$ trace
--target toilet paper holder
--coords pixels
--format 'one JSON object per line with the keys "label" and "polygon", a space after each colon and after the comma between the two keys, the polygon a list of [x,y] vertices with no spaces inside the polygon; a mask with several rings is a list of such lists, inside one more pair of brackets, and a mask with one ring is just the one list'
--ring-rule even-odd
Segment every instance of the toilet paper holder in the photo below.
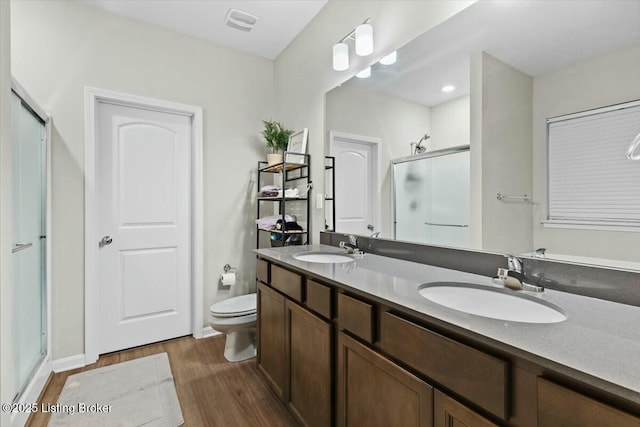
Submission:
{"label": "toilet paper holder", "polygon": [[233,267],[232,268],[229,264],[225,264],[223,268],[224,272],[227,273],[232,272],[237,274],[237,268]]}
{"label": "toilet paper holder", "polygon": [[[228,285],[224,284],[223,283],[222,275],[221,275],[218,282],[218,290],[230,290],[231,286],[232,285]],[[237,268],[233,267],[232,268],[229,264],[225,264],[223,268],[225,274],[230,273],[237,274]]]}

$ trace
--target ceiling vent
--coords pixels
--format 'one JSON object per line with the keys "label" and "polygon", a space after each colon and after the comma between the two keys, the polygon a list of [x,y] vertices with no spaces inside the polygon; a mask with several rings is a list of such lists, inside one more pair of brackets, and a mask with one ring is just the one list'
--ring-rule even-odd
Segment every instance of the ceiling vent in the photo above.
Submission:
{"label": "ceiling vent", "polygon": [[256,24],[258,17],[246,12],[232,8],[228,10],[225,20],[226,25],[239,30],[246,32],[250,32]]}

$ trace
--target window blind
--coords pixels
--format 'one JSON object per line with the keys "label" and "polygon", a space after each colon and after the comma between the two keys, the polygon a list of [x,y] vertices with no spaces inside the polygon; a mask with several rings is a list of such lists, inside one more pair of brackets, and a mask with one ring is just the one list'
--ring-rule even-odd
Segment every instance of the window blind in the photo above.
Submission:
{"label": "window blind", "polygon": [[568,222],[566,223],[640,227],[640,161],[629,161],[625,155],[630,143],[640,131],[640,101],[628,103],[551,119],[548,120],[548,218],[550,222]]}

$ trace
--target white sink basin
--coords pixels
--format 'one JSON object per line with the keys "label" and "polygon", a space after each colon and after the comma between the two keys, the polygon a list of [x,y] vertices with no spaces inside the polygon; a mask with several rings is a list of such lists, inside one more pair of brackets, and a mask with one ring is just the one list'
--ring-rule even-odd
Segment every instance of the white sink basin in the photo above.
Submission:
{"label": "white sink basin", "polygon": [[495,319],[527,323],[556,323],[564,321],[568,318],[562,313],[561,309],[545,301],[538,300],[527,295],[517,294],[513,291],[492,288],[473,284],[449,282],[438,282],[424,285],[419,289],[420,294],[428,300],[449,308],[467,313]]}
{"label": "white sink basin", "polygon": [[345,263],[354,261],[354,258],[350,256],[336,253],[328,252],[305,252],[293,256],[296,260],[303,261],[313,263]]}

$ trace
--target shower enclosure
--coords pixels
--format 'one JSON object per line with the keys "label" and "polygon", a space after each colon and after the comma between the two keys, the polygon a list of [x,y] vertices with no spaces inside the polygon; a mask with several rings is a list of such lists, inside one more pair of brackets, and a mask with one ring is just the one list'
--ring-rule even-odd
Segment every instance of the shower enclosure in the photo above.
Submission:
{"label": "shower enclosure", "polygon": [[469,224],[470,174],[470,164],[469,145],[429,152],[421,155],[393,160],[393,195],[394,239],[444,246],[468,247],[470,240]]}
{"label": "shower enclosure", "polygon": [[13,91],[11,104],[12,122],[14,241],[12,251],[13,275],[13,341],[15,345],[13,349],[15,400],[19,399],[47,353],[45,256],[46,244],[46,142],[45,122],[23,98]]}

